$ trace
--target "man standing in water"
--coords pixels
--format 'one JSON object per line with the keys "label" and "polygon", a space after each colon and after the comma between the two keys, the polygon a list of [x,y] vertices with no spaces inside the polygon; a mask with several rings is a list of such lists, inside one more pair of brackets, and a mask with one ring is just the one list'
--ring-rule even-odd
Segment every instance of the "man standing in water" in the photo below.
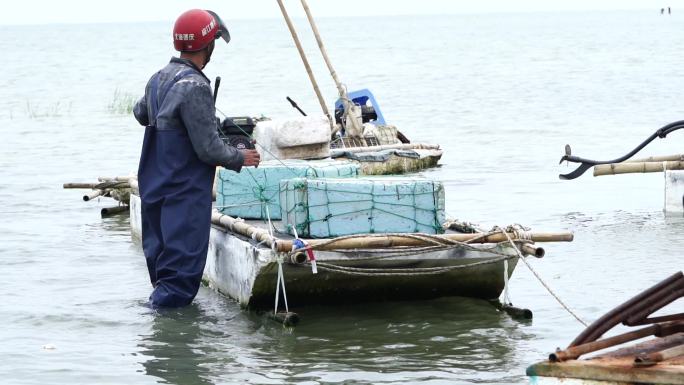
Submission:
{"label": "man standing in water", "polygon": [[134,107],[134,115],[138,122],[146,127],[138,173],[142,220],[142,241],[149,274],[154,289],[150,297],[152,307],[178,307],[190,304],[198,291],[207,255],[210,225],[213,181],[217,165],[239,172],[243,166],[257,166],[261,158],[255,150],[239,150],[227,145],[219,138],[210,81],[201,71],[210,60],[216,39],[230,40],[229,31],[215,12],[193,9],[182,14],[175,23],[173,33],[174,48],[180,52],[180,58],[173,57],[169,64],[152,76],[146,86],[145,95]]}

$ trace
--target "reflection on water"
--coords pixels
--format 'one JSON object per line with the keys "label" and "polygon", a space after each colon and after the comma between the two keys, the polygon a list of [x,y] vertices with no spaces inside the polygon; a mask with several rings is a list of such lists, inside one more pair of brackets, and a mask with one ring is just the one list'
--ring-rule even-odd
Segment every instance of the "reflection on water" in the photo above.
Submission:
{"label": "reflection on water", "polygon": [[435,378],[507,383],[521,380],[523,373],[516,373],[513,369],[525,364],[516,358],[515,347],[535,337],[525,330],[528,326],[515,322],[485,301],[460,298],[442,299],[425,302],[405,302],[341,307],[323,306],[307,308],[302,311],[303,325],[293,329],[285,328],[262,315],[243,311],[235,304],[216,295],[207,293],[200,301],[185,309],[160,311],[155,313],[150,334],[142,335],[139,347],[146,360],[142,363],[146,374],[160,378],[171,384],[207,384],[239,379],[260,383],[297,382],[305,381],[330,382],[353,380],[359,383],[392,383],[400,378],[404,381],[428,381]]}
{"label": "reflection on water", "polygon": [[128,213],[122,213],[120,214],[114,215],[103,218],[101,222],[102,229],[110,233],[118,234],[123,233],[130,236],[130,221]]}
{"label": "reflection on water", "polygon": [[205,385],[214,383],[208,377],[208,372],[205,365],[211,363],[211,358],[202,353],[201,338],[200,322],[207,322],[198,304],[193,304],[181,310],[163,310],[154,315],[152,323],[152,331],[150,335],[143,336],[140,344],[141,352],[150,358],[143,363],[146,375],[158,377],[171,384]]}

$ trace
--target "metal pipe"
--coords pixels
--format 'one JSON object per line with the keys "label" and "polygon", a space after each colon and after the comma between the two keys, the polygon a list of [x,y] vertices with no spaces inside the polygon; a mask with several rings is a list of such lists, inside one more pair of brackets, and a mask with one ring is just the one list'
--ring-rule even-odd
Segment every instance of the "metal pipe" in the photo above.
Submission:
{"label": "metal pipe", "polygon": [[549,355],[549,361],[554,362],[558,362],[571,359],[575,359],[584,354],[592,352],[649,336],[654,334],[659,330],[660,325],[656,324],[637,330],[601,340],[573,346],[563,350],[559,350]]}
{"label": "metal pipe", "polygon": [[569,347],[580,345],[593,341],[599,338],[606,332],[627,318],[632,312],[626,313],[643,301],[648,302],[661,298],[670,286],[677,284],[678,281],[684,281],[684,274],[680,271],[653,286],[610,311],[590,325],[572,341]]}
{"label": "metal pipe", "polygon": [[[640,321],[646,319],[649,315],[666,306],[675,300],[683,296],[684,296],[684,289],[679,289],[671,292],[653,303],[649,303],[647,302],[643,309],[638,311],[634,313],[625,320],[624,324],[629,326],[633,326]],[[684,280],[679,286],[684,287]]]}
{"label": "metal pipe", "polygon": [[671,321],[680,321],[684,320],[684,313],[678,313],[676,314],[646,318],[641,320],[637,322],[633,322],[630,326],[636,326],[655,323]]}
{"label": "metal pipe", "polygon": [[331,131],[334,130],[334,121],[326,105],[319,88],[314,75],[308,61],[298,37],[297,33],[283,4],[282,0],[277,0],[279,6],[286,22],[288,28],[291,34],[303,63],[323,112],[330,122],[331,127]]}

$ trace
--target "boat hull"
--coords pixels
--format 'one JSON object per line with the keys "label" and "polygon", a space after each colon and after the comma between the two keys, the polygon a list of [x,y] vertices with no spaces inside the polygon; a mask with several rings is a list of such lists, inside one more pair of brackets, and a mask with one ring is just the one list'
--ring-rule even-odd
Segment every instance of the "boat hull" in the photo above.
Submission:
{"label": "boat hull", "polygon": [[[504,288],[504,270],[511,276],[518,258],[507,259],[507,269],[500,257],[484,251],[492,245],[480,245],[483,251],[460,248],[398,256],[386,256],[377,260],[378,255],[361,252],[349,253],[326,251],[317,251],[315,255],[320,266],[317,274],[313,274],[310,264],[296,264],[289,261],[286,254],[275,252],[251,239],[212,225],[207,261],[203,278],[208,285],[223,294],[235,299],[243,306],[256,309],[270,309],[274,307],[279,257],[282,261],[288,301],[291,307],[320,304],[353,303],[375,301],[428,299],[449,296],[462,296],[485,299],[497,299]],[[140,197],[131,194],[131,227],[134,235],[140,236]],[[385,275],[335,271],[327,270],[326,264],[345,267],[382,269],[391,273]],[[390,269],[418,269],[448,267],[447,271],[436,274],[392,273]],[[501,247],[497,250],[513,256],[516,251],[506,247]]]}

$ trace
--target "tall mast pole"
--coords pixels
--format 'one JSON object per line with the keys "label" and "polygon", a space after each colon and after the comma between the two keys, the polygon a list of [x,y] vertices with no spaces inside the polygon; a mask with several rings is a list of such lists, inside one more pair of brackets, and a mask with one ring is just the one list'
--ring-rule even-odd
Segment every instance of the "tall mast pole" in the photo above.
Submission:
{"label": "tall mast pole", "polygon": [[356,133],[361,133],[362,130],[352,112],[356,107],[348,98],[345,88],[342,85],[336,73],[328,56],[316,24],[306,1],[307,0],[301,0],[301,3],[307,16],[309,22],[314,34],[321,53],[338,90],[339,96],[342,101],[344,108],[344,112],[347,122],[350,122]]}
{"label": "tall mast pole", "polygon": [[283,4],[282,0],[277,0],[279,6],[283,15],[301,58],[313,87],[323,112],[328,119],[331,127],[332,132],[334,129],[334,122],[329,112],[321,93],[313,73],[293,25],[289,16]]}

